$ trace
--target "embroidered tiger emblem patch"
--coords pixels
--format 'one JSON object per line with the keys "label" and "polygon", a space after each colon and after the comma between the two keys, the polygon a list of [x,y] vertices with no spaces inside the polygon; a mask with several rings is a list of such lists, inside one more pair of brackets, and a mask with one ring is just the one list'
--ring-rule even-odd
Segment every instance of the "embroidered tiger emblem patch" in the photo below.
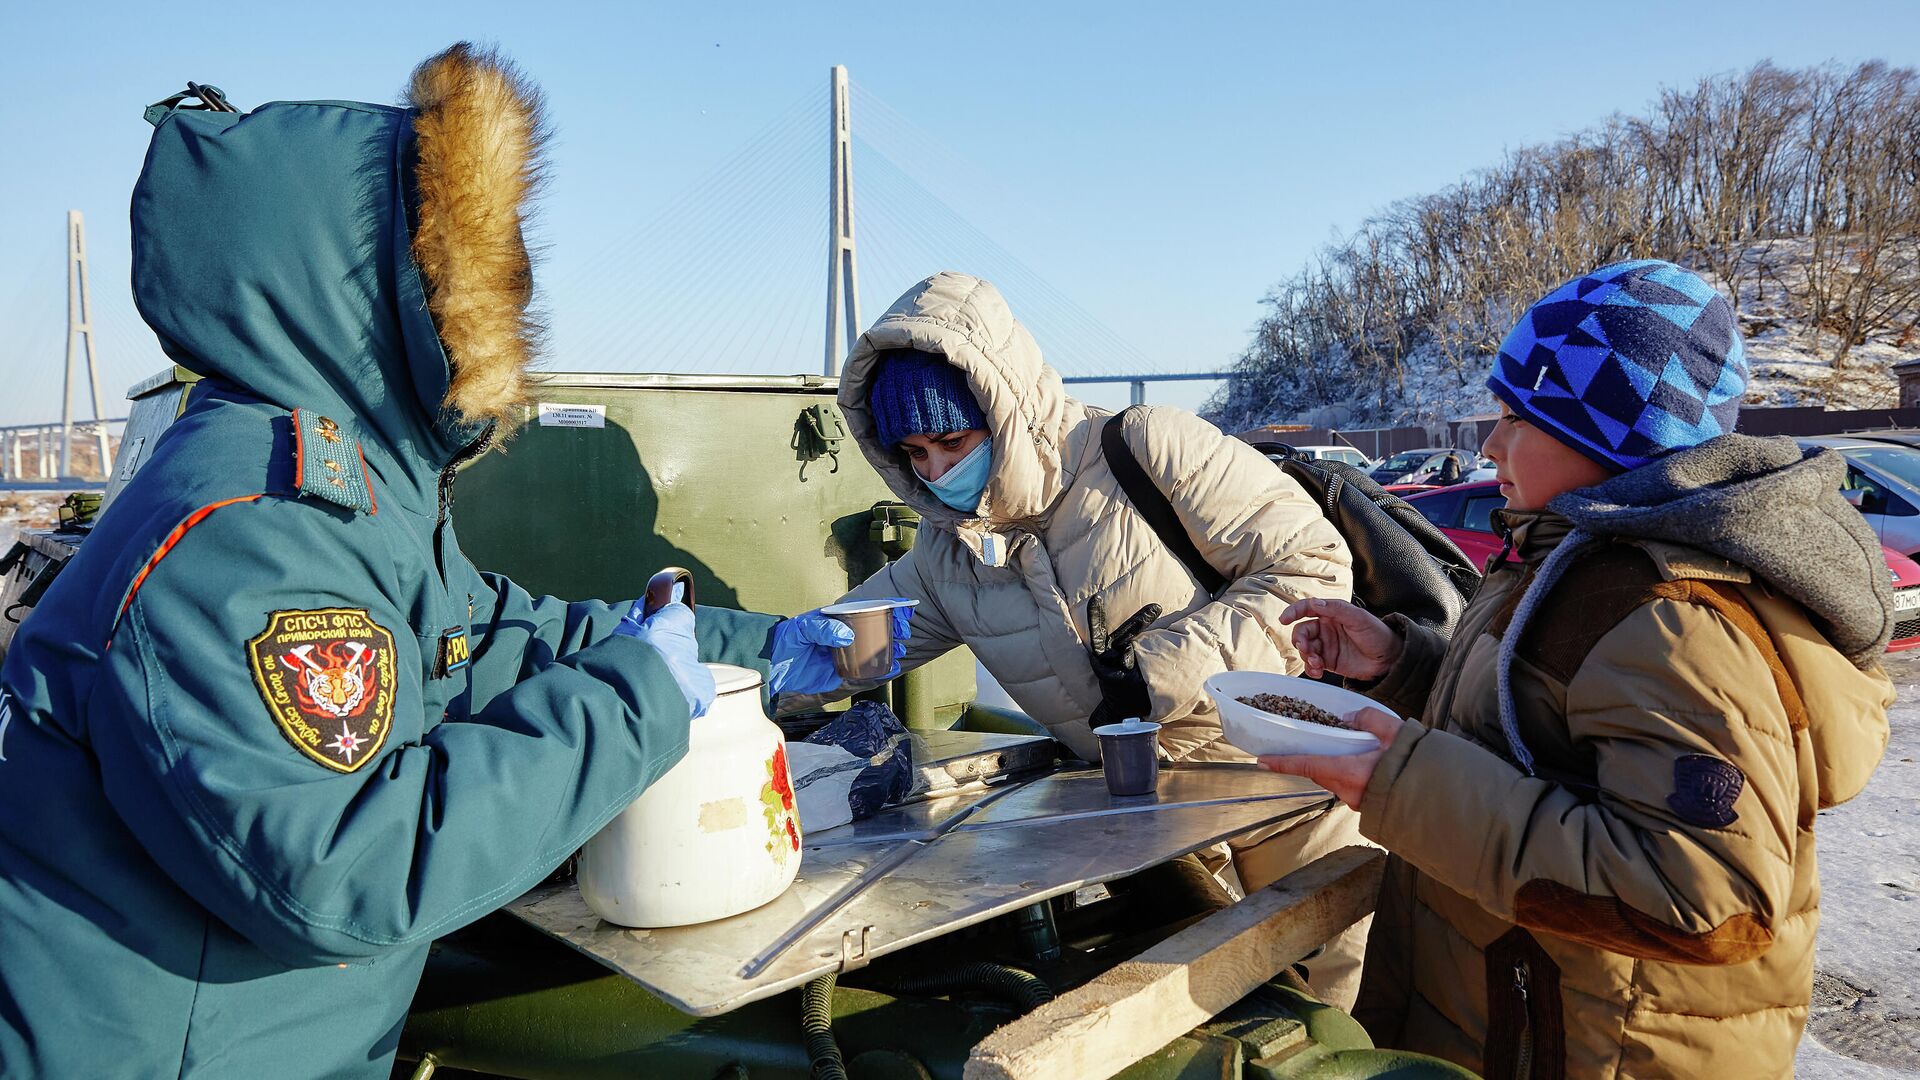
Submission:
{"label": "embroidered tiger emblem patch", "polygon": [[354,772],[377,756],[390,731],[397,679],[393,635],[372,619],[366,609],[320,609],[273,612],[264,631],[247,643],[248,660],[261,696],[281,733],[301,754],[338,772]]}
{"label": "embroidered tiger emblem patch", "polygon": [[373,699],[369,693],[370,677],[378,652],[372,647],[358,640],[295,647],[279,657],[279,663],[298,676],[295,693],[303,710],[339,717],[358,717]]}

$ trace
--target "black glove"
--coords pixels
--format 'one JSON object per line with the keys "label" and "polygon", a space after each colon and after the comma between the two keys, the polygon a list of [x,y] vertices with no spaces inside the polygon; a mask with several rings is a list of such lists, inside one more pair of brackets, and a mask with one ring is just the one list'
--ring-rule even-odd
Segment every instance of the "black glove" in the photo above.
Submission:
{"label": "black glove", "polygon": [[1137,611],[1115,630],[1109,631],[1107,614],[1102,597],[1095,596],[1088,601],[1087,611],[1091,664],[1102,690],[1102,701],[1092,714],[1091,725],[1096,727],[1130,718],[1149,719],[1152,709],[1150,693],[1144,675],[1138,668],[1133,646],[1136,638],[1163,614],[1159,604],[1149,604]]}

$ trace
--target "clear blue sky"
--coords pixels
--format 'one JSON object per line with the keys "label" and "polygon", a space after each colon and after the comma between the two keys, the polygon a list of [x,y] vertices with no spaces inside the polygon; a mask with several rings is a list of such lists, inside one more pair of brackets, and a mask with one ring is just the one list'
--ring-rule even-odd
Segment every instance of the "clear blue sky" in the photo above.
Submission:
{"label": "clear blue sky", "polygon": [[[845,62],[862,88],[908,119],[967,170],[927,182],[973,223],[1124,339],[1168,369],[1223,366],[1243,347],[1266,287],[1296,270],[1318,245],[1393,199],[1441,187],[1521,144],[1545,140],[1645,104],[1663,88],[1770,58],[1784,67],[1879,57],[1898,64],[1920,63],[1920,3],[1839,0],[1676,5],[1468,4],[1128,4],[1124,3],[818,4],[336,3],[165,9],[116,3],[16,4],[7,15],[0,64],[11,98],[0,118],[0,352],[13,390],[0,399],[0,419],[55,410],[64,296],[59,278],[62,217],[69,207],[87,212],[110,400],[160,360],[126,298],[126,204],[148,135],[139,111],[192,79],[222,85],[243,108],[266,100],[329,97],[392,101],[415,62],[460,37],[498,43],[546,87],[558,133],[542,235],[549,248],[547,299],[564,349],[572,327],[605,320],[583,280],[646,288],[593,261],[728,158],[784,109],[825,88],[827,67]],[[795,294],[823,295],[824,252],[795,274]],[[870,279],[862,299],[871,320],[905,281]],[[715,296],[724,295],[746,253],[718,249]],[[1196,405],[1205,386],[1154,389],[1151,400]],[[1107,403],[1124,397],[1120,388],[1086,395]],[[795,355],[816,356],[817,328]]]}

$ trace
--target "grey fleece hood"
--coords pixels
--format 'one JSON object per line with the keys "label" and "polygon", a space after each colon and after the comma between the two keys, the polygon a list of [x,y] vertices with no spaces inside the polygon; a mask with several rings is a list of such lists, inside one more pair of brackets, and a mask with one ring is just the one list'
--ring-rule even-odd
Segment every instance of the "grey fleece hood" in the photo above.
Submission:
{"label": "grey fleece hood", "polygon": [[1860,667],[1882,653],[1893,630],[1892,593],[1881,545],[1858,511],[1838,494],[1846,468],[1840,454],[1825,449],[1803,453],[1791,438],[1726,435],[1624,473],[1600,485],[1567,493],[1552,501],[1548,509],[1569,519],[1578,532],[1597,538],[1644,539],[1690,545],[1746,568],[1806,608],[1834,646]]}
{"label": "grey fleece hood", "polygon": [[1574,528],[1545,561],[1521,601],[1503,639],[1499,664],[1502,724],[1517,762],[1531,775],[1533,758],[1520,736],[1511,693],[1511,666],[1522,631],[1578,551],[1609,539],[1667,542],[1698,549],[1743,567],[1802,606],[1836,649],[1862,669],[1877,660],[1893,630],[1892,592],[1881,547],[1862,516],[1838,494],[1846,466],[1838,453],[1821,449],[1803,453],[1791,437],[1764,438],[1732,434],[1672,454],[1593,486],[1564,494],[1551,501],[1546,509],[1567,518]]}

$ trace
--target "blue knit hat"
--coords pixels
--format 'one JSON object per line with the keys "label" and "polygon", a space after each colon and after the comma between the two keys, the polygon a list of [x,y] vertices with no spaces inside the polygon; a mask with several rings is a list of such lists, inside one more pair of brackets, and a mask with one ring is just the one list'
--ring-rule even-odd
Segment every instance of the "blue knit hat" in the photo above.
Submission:
{"label": "blue knit hat", "polygon": [[915,434],[940,434],[987,427],[985,416],[970,388],[965,374],[940,355],[913,349],[900,349],[883,352],[867,398],[883,445],[890,447]]}
{"label": "blue knit hat", "polygon": [[1660,260],[1636,260],[1609,265],[1567,282],[1530,307],[1504,341],[1486,384],[1510,409],[1590,458],[1609,466],[1627,470],[1734,430],[1749,370],[1731,306],[1712,286],[1690,271]]}

